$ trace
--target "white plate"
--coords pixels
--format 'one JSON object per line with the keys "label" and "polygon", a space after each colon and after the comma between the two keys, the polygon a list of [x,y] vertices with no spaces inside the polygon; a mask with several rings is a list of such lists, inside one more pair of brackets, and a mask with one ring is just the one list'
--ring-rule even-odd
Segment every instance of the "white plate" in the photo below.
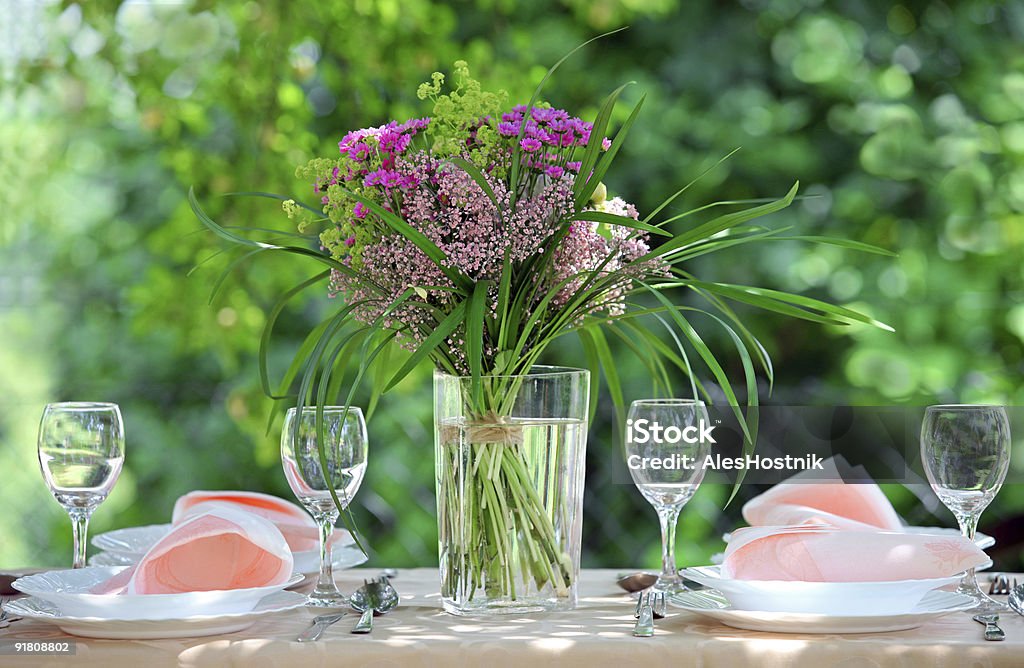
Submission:
{"label": "white plate", "polygon": [[251,611],[219,615],[204,615],[167,619],[118,619],[91,617],[75,617],[64,614],[54,605],[37,597],[25,597],[8,602],[4,607],[12,615],[16,615],[56,625],[66,633],[78,636],[111,639],[147,639],[196,637],[225,634],[244,630],[257,621],[260,617],[301,607],[306,604],[306,596],[295,592],[279,591],[261,599]]}
{"label": "white plate", "polygon": [[[959,529],[944,527],[922,526],[906,526],[901,529],[906,533],[921,534],[927,534],[945,536],[961,536]],[[976,531],[974,543],[980,549],[985,550],[995,545],[995,540],[992,536]],[[726,533],[722,535],[723,542],[728,543],[731,539],[732,533]],[[715,561],[714,556],[712,559],[713,563],[720,563],[720,561]]]}
{"label": "white plate", "polygon": [[683,569],[682,574],[687,578],[720,591],[736,609],[782,612],[825,614],[899,614],[908,612],[923,599],[929,591],[958,582],[961,575],[942,578],[890,581],[886,582],[831,582],[765,581],[729,579],[721,577],[719,565]]}
{"label": "white plate", "polygon": [[685,592],[671,596],[668,601],[672,606],[716,620],[728,626],[741,629],[783,633],[817,634],[834,633],[869,633],[899,631],[916,628],[943,615],[970,609],[975,603],[966,595],[943,591],[930,591],[911,611],[900,614],[817,614],[743,610],[735,609],[720,592],[711,589],[693,592]]}
{"label": "white plate", "polygon": [[[907,533],[936,535],[945,536],[960,536],[961,533],[959,529],[944,527],[922,526],[905,526],[902,530]],[[979,549],[985,550],[995,545],[995,539],[991,536],[980,532],[976,532],[974,542]]]}
{"label": "white plate", "polygon": [[[367,557],[355,544],[351,545],[334,546],[332,550],[332,562],[334,570],[341,570],[355,567],[367,561]],[[98,552],[90,557],[88,562],[90,566],[121,566],[134,564],[141,558],[138,554],[113,551]],[[316,575],[319,571],[319,555],[317,550],[308,552],[292,553],[295,560],[293,568],[297,572],[307,575]]]}
{"label": "white plate", "polygon": [[[91,545],[115,555],[96,560],[95,565],[109,566],[135,563],[159,540],[171,529],[172,524],[160,524],[125,528],[102,533],[92,538]],[[348,534],[347,538],[333,544],[332,551],[332,567],[341,569],[354,567],[365,562],[367,558],[356,545],[352,536]],[[305,574],[317,573],[319,569],[319,548],[293,553],[294,571]]]}
{"label": "white plate", "polygon": [[19,578],[11,584],[14,589],[50,602],[66,616],[112,618],[128,620],[149,620],[166,618],[169,610],[182,617],[201,615],[219,615],[249,612],[266,596],[303,580],[302,574],[295,574],[284,584],[253,588],[192,592],[172,594],[118,595],[88,593],[91,589],[126,568],[120,567],[87,567],[82,569],[51,571]]}

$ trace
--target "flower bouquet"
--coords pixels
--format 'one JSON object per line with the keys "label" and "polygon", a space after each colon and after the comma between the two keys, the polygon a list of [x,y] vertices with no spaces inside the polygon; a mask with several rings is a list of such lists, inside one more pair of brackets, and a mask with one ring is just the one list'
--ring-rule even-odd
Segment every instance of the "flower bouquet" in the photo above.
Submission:
{"label": "flower bouquet", "polygon": [[[769,356],[728,304],[747,303],[787,315],[825,323],[876,322],[847,308],[772,290],[701,280],[686,269],[688,260],[744,244],[799,237],[746,223],[790,205],[798,186],[776,201],[720,202],[669,214],[669,208],[690,186],[684,186],[644,217],[621,197],[610,197],[603,182],[643,104],[642,97],[612,138],[608,137],[613,108],[625,86],[608,95],[592,124],[538,99],[556,64],[528,103],[510,106],[504,93],[485,91],[463,62],[456,62],[451,89],[438,72],[417,93],[432,104],[431,116],[350,132],[341,139],[337,156],[314,159],[297,171],[320,199],[314,206],[276,195],[300,230],[286,244],[245,238],[211,220],[190,193],[195,214],[218,235],[249,248],[243,259],[262,252],[288,252],[316,260],[326,269],[285,294],[270,314],[261,347],[261,378],[270,396],[294,403],[350,403],[357,385],[373,365],[390,375],[373,390],[386,392],[427,359],[435,366],[435,429],[442,598],[452,613],[568,608],[574,605],[579,562],[583,469],[588,410],[593,408],[600,370],[618,407],[624,402],[605,333],[619,337],[650,371],[657,390],[671,393],[670,367],[687,376],[693,394],[708,395],[699,377],[707,370],[741,418],[739,401],[724,370],[698,332],[695,317],[722,329],[734,344],[745,374],[747,405],[757,404],[756,365],[772,378]],[[266,349],[275,321],[287,302],[309,286],[325,281],[340,307],[310,334],[275,393],[267,378]],[[537,366],[550,343],[566,334],[577,334],[592,372]],[[694,224],[685,224],[713,208],[752,205]],[[347,393],[341,391],[345,369],[354,357],[358,366]],[[879,250],[856,242],[805,237],[810,240],[873,251]],[[690,293],[702,304],[679,306],[672,293]],[[410,353],[399,366],[388,357],[396,346]],[[741,420],[752,448],[754,429]]]}

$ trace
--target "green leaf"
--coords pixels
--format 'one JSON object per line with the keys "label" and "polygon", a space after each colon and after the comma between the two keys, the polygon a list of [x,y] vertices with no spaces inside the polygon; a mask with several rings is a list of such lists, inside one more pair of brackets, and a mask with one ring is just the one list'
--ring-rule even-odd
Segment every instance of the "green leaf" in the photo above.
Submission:
{"label": "green leaf", "polygon": [[702,172],[695,178],[689,182],[665,200],[649,213],[644,222],[650,223],[657,215],[702,178],[715,169],[727,160],[739,150],[738,147],[720,159],[713,165]]}
{"label": "green leaf", "polygon": [[804,241],[840,247],[858,251],[892,257],[899,257],[898,253],[874,245],[848,239],[808,235],[793,235],[795,236],[775,237],[771,240],[783,240]]}
{"label": "green leaf", "polygon": [[484,322],[489,288],[493,281],[484,280],[477,282],[468,300],[466,326],[466,352],[471,374],[471,394],[474,398],[474,405],[480,405],[482,399],[480,382],[484,343]]}
{"label": "green leaf", "polygon": [[624,409],[624,397],[616,366],[605,337],[603,333],[599,327],[593,326],[580,331],[588,331],[593,342],[607,385],[615,406],[619,409]]}
{"label": "green leaf", "polygon": [[[583,155],[579,172],[573,186],[575,206],[577,210],[583,209],[591,194],[584,195],[587,185],[591,183],[598,155],[604,139],[616,101],[624,89],[633,82],[628,82],[615,89],[604,101],[593,124],[589,139]],[[590,192],[592,194],[598,183],[594,182]]]}
{"label": "green leaf", "polygon": [[670,232],[660,228],[652,226],[627,216],[623,216],[599,211],[589,210],[585,210],[579,212],[574,216],[576,220],[595,222],[635,229],[657,235],[670,237],[673,236]]}
{"label": "green leaf", "polygon": [[521,142],[525,135],[527,127],[526,121],[530,118],[532,111],[538,100],[541,92],[549,79],[562,64],[577,52],[593,42],[622,31],[627,27],[621,27],[614,30],[603,33],[590,39],[575,47],[549,68],[536,88],[526,107],[526,113],[513,150],[512,163],[509,181],[511,199],[509,209],[514,211],[516,202],[520,167]]}
{"label": "green leaf", "polygon": [[637,261],[642,261],[656,257],[663,257],[674,251],[712,236],[722,231],[756,218],[778,211],[787,207],[791,204],[799,186],[798,181],[785,196],[773,202],[741,211],[727,214],[679,234],[642,257]]}
{"label": "green leaf", "polygon": [[[592,175],[590,175],[585,184],[578,193],[575,201],[578,209],[586,205],[589,201],[600,182],[601,183],[625,140],[639,113],[646,98],[646,94],[643,94],[626,121],[617,133],[611,145],[597,163]],[[581,170],[580,175],[590,174]],[[595,137],[592,133],[591,140]]]}
{"label": "green leaf", "polygon": [[258,353],[258,366],[261,385],[265,394],[274,398],[269,379],[269,365],[268,361],[270,342],[277,319],[289,301],[304,290],[328,277],[330,272],[324,271],[302,282],[285,292],[274,305],[269,313],[261,335]]}
{"label": "green leaf", "polygon": [[593,424],[599,403],[599,392],[601,373],[601,366],[595,345],[589,331],[580,330],[576,333],[583,348],[587,366],[590,371],[589,386],[588,420],[590,424]]}
{"label": "green leaf", "polygon": [[[889,332],[895,331],[892,327],[851,309],[808,297],[759,287],[704,282],[692,280],[690,284],[718,293],[727,298],[806,319],[826,322],[830,324],[847,324],[851,321],[861,322]],[[792,309],[784,310],[789,305],[796,307],[796,312]]]}
{"label": "green leaf", "polygon": [[669,314],[675,322],[679,330],[702,359],[717,381],[729,404],[733,408],[747,439],[751,438],[742,414],[738,408],[739,404],[727,375],[713,353],[693,327],[681,314],[682,308],[672,305],[662,293],[642,282],[640,283],[649,288],[651,293],[666,306],[670,307]]}
{"label": "green leaf", "polygon": [[451,267],[444,252],[432,241],[394,213],[387,210],[373,200],[342,187],[336,186],[345,195],[360,202],[378,216],[390,227],[416,246],[458,287],[466,291],[471,287],[471,281],[460,272]]}
{"label": "green leaf", "polygon": [[466,302],[462,300],[452,311],[424,340],[399,370],[392,377],[383,391],[388,392],[403,379],[421,362],[428,358],[431,353],[452,333],[463,323],[466,313]]}

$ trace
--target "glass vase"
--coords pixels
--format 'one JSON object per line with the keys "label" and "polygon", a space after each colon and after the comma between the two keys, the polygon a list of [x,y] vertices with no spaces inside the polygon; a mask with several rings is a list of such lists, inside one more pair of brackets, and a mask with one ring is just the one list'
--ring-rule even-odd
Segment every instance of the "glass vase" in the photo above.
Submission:
{"label": "glass vase", "polygon": [[470,377],[435,372],[435,451],[441,593],[444,610],[459,615],[518,613],[573,609],[576,604],[580,561],[585,450],[588,425],[589,371],[571,368],[535,366],[528,374],[513,376],[483,376],[475,386]]}

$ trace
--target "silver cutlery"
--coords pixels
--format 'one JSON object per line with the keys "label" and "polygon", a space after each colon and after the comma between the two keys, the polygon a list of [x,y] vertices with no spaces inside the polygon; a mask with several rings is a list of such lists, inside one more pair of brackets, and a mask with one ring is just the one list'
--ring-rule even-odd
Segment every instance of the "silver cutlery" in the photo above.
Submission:
{"label": "silver cutlery", "polygon": [[633,636],[638,637],[651,637],[654,633],[654,622],[651,598],[652,594],[648,591],[640,594],[636,615],[636,621],[633,631]]}
{"label": "silver cutlery", "polygon": [[14,596],[0,596],[0,629],[4,629],[10,626],[10,624],[18,621],[23,618],[19,616],[11,616],[4,606],[9,602],[18,597]]}
{"label": "silver cutlery", "polygon": [[1008,580],[1005,574],[995,574],[991,580],[988,592],[989,595],[1005,595],[1009,594],[1010,588]]}
{"label": "silver cutlery", "polygon": [[[616,582],[619,587],[630,593],[634,593],[648,589],[656,583],[658,575],[644,572],[637,572],[628,574],[620,574]],[[683,584],[688,588],[692,590],[699,590],[705,588],[705,586],[692,580],[683,577]]]}
{"label": "silver cutlery", "polygon": [[334,613],[322,615],[315,617],[311,626],[301,633],[297,638],[297,642],[313,642],[319,639],[327,628],[338,621],[348,613],[345,612]]}
{"label": "silver cutlery", "polygon": [[1018,614],[1024,616],[1024,584],[1018,585],[1016,578],[1014,577],[1008,599],[1008,604],[1011,609]]}
{"label": "silver cutlery", "polygon": [[985,625],[984,638],[987,641],[1001,641],[1005,639],[1005,634],[1002,629],[998,626],[999,614],[978,614],[973,617],[974,621]]}
{"label": "silver cutlery", "polygon": [[662,591],[655,592],[652,592],[652,611],[654,619],[663,619],[666,615],[667,608],[666,599],[666,593]]}
{"label": "silver cutlery", "polygon": [[647,589],[654,585],[657,580],[657,575],[649,573],[639,572],[618,577],[617,583],[619,587],[628,592],[633,593]]}
{"label": "silver cutlery", "polygon": [[360,619],[352,630],[353,634],[367,634],[372,632],[372,619],[374,615],[387,613],[398,605],[399,599],[397,592],[386,577],[382,577],[377,580],[366,582],[351,597],[352,608],[362,613]]}

